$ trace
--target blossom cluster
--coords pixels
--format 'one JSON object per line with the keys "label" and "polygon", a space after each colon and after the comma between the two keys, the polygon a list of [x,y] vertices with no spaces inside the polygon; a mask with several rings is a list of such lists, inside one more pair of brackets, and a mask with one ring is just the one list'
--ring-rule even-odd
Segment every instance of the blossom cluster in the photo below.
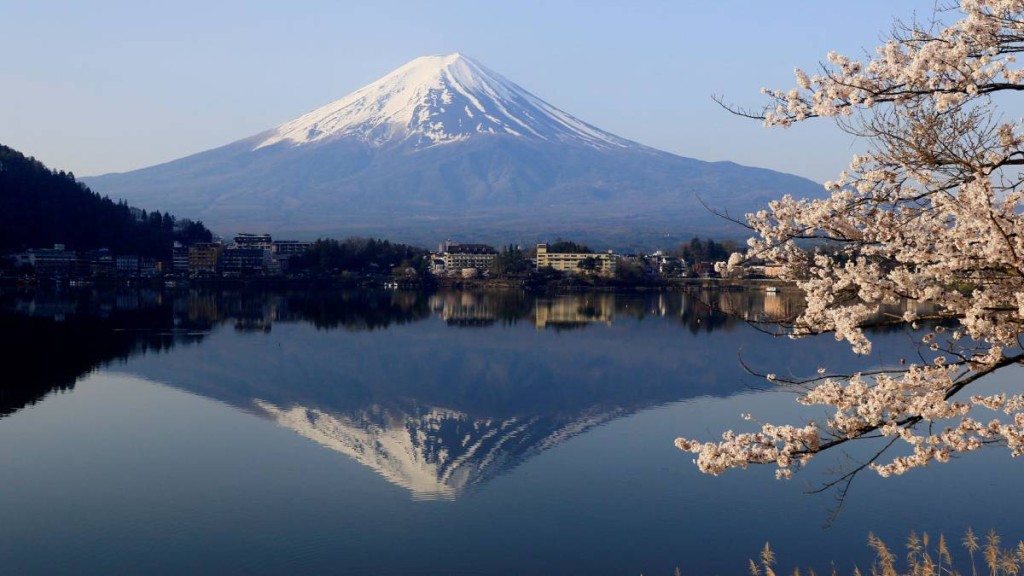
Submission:
{"label": "blossom cluster", "polygon": [[[872,349],[863,327],[885,307],[911,301],[932,303],[933,317],[956,327],[929,333],[920,345],[931,353],[929,362],[841,378],[817,376],[802,383],[801,403],[827,406],[834,412],[824,421],[795,427],[767,425],[750,435],[727,432],[719,443],[677,439],[678,448],[696,453],[699,469],[714,474],[755,463],[776,463],[783,478],[820,451],[850,440],[882,436],[910,447],[885,462],[880,455],[867,464],[885,477],[993,443],[1004,443],[1016,456],[1024,451],[1024,399],[1019,396],[972,397],[968,403],[955,397],[984,375],[1024,359],[1020,337],[1024,323],[1024,137],[1020,121],[1001,116],[997,92],[1024,90],[1024,68],[1017,65],[1015,54],[1024,51],[1024,0],[962,0],[959,20],[943,29],[908,27],[877,49],[875,57],[865,62],[832,53],[820,75],[796,70],[796,88],[764,91],[773,102],[761,114],[767,126],[785,126],[814,117],[832,117],[868,142],[869,152],[857,155],[836,181],[826,182],[827,197],[820,199],[783,198],[746,217],[755,234],[745,254],[719,266],[723,271],[755,258],[780,264],[783,277],[795,282],[806,293],[807,307],[793,327],[793,337],[830,332],[863,355]],[[1001,417],[982,423],[974,414],[983,409],[1000,411]],[[894,321],[920,321],[912,308]]]}

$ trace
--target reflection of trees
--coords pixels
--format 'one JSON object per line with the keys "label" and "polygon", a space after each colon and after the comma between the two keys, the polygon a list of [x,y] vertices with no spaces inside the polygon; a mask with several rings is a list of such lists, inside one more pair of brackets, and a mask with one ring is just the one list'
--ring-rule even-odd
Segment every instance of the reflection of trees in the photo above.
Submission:
{"label": "reflection of trees", "polygon": [[[743,336],[741,314],[767,307],[756,298],[715,292],[610,294],[606,293],[536,296],[517,291],[439,292],[431,295],[385,291],[341,293],[336,292],[197,291],[106,295],[72,293],[72,297],[27,299],[2,306],[23,313],[0,315],[0,330],[23,336],[4,351],[28,366],[33,378],[0,382],[0,414],[9,414],[55,390],[70,389],[78,377],[106,363],[200,339],[204,345],[184,355],[162,355],[134,361],[132,372],[265,416],[315,441],[354,458],[420,497],[451,498],[594,426],[647,407],[704,395],[728,395],[744,389],[735,353]],[[380,340],[292,327],[270,333],[269,339],[287,337],[289,346],[273,346],[273,354],[245,354],[247,342],[266,341],[260,332],[279,322],[307,323],[321,329],[384,330],[432,316],[510,324],[532,315],[565,316],[565,322],[622,322],[614,330],[590,329],[566,338],[553,338],[529,325],[474,332],[449,329],[435,321],[417,330],[393,331],[392,347],[380,346]],[[803,359],[848,351],[829,340],[801,341],[799,350],[768,338],[744,356],[755,366],[803,366]],[[707,337],[687,338],[677,321],[695,332],[720,332]],[[210,339],[201,336],[219,324],[230,327]],[[654,332],[634,325],[649,322]],[[231,327],[257,333],[234,334]],[[841,357],[829,365],[843,366]],[[404,360],[395,362],[397,348]]]}
{"label": "reflection of trees", "polygon": [[[593,320],[600,310],[622,324],[614,329],[589,329],[564,339],[523,326],[505,330],[453,331],[436,321],[416,331],[396,331],[389,351],[370,338],[343,338],[344,343],[309,330],[290,330],[291,348],[266,359],[228,358],[213,351],[206,356],[218,366],[216,383],[200,368],[190,375],[170,370],[176,386],[264,415],[308,439],[366,465],[387,480],[410,490],[415,498],[455,498],[577,434],[608,421],[649,407],[705,395],[727,395],[749,390],[735,355],[746,337],[760,337],[742,322],[688,293],[629,294],[590,293],[526,298],[531,309],[561,308],[565,314]],[[769,364],[783,373],[808,357],[827,358],[848,351],[828,338],[794,344],[766,337],[744,357],[754,365]],[[431,310],[448,325],[457,318],[496,318],[496,303],[487,291],[440,292],[430,296]],[[695,312],[709,314],[736,329],[694,338],[679,329],[678,319]],[[396,363],[394,349],[400,349],[403,361]],[[705,295],[717,304],[718,293]]]}
{"label": "reflection of trees", "polygon": [[800,294],[792,291],[767,293],[756,289],[717,291],[703,290],[695,293],[687,294],[679,318],[694,333],[734,329],[738,323],[783,323],[791,321],[803,307],[803,301]]}
{"label": "reflection of trees", "polygon": [[387,328],[393,324],[400,325],[423,320],[431,316],[427,298],[423,293],[382,291],[356,291],[337,293],[329,292],[293,293],[287,295],[287,307],[293,316],[306,321],[321,329],[331,329],[342,328],[352,331],[369,331]]}
{"label": "reflection of trees", "polygon": [[[52,392],[72,389],[78,378],[100,366],[138,354],[166,351],[182,341],[199,341],[203,335],[175,327],[173,305],[155,300],[140,304],[138,298],[128,297],[105,299],[86,294],[75,294],[73,298],[29,300],[0,299],[0,308],[5,311],[20,309],[31,313],[4,313],[0,318],[0,328],[5,334],[3,353],[5,365],[21,376],[4,378],[0,383],[0,415],[8,415],[26,406],[34,404]],[[128,309],[118,308],[118,302],[127,305]]]}
{"label": "reflection of trees", "polygon": [[290,294],[285,296],[261,291],[227,291],[195,290],[179,293],[164,293],[153,290],[90,290],[65,293],[38,292],[30,295],[0,297],[0,330],[5,334],[3,357],[19,376],[0,379],[0,415],[6,415],[37,402],[52,392],[72,389],[77,379],[98,367],[139,354],[164,351],[183,342],[197,342],[214,326],[233,319],[235,330],[245,332],[269,332],[274,321],[302,319],[320,328],[344,327],[350,330],[370,330],[426,319],[430,313],[425,296],[420,294],[384,292]]}
{"label": "reflection of trees", "polygon": [[177,344],[200,341],[213,326],[232,320],[237,331],[269,332],[275,320],[302,319],[322,328],[345,327],[352,330],[384,328],[392,324],[420,320],[429,316],[424,297],[413,294],[378,293],[297,295],[292,298],[261,291],[228,291],[192,290],[188,292],[168,293],[152,290],[88,290],[63,293],[38,292],[30,295],[0,297],[0,330],[5,334],[3,357],[19,376],[0,379],[0,415],[6,415],[37,402],[52,392],[72,389],[79,378],[98,367],[139,354],[166,351]]}
{"label": "reflection of trees", "polygon": [[306,291],[225,290],[194,290],[186,295],[177,295],[185,301],[179,308],[187,311],[187,318],[191,320],[202,319],[212,324],[233,320],[235,329],[241,332],[270,332],[275,321],[305,321],[321,329],[343,328],[352,331],[364,331],[381,329],[427,319],[430,313],[426,296],[421,293],[377,290],[336,292],[312,290]]}
{"label": "reflection of trees", "polygon": [[528,318],[533,306],[533,297],[522,290],[517,289],[515,290],[502,290],[491,293],[491,297],[495,303],[494,307],[497,318],[504,325],[512,325],[523,319]]}
{"label": "reflection of trees", "polygon": [[680,322],[688,328],[691,333],[696,334],[702,332],[707,333],[723,329],[731,329],[739,320],[735,317],[719,309],[716,305],[699,298],[692,298],[680,313],[679,318]]}
{"label": "reflection of trees", "polygon": [[511,325],[530,317],[538,326],[558,330],[579,329],[596,322],[610,324],[617,318],[675,317],[693,333],[729,330],[743,318],[755,318],[791,306],[786,299],[772,300],[761,294],[719,292],[630,294],[590,293],[548,296],[537,296],[518,290],[448,291],[431,294],[391,291],[325,292],[321,291],[273,292],[258,290],[196,290],[163,293],[155,290],[78,291],[61,294],[37,293],[30,297],[0,297],[0,329],[13,337],[5,339],[4,357],[25,376],[0,382],[0,413],[9,413],[34,402],[52,391],[72,388],[77,378],[98,366],[139,353],[165,350],[179,342],[197,341],[213,327],[228,322],[239,332],[269,333],[275,321],[305,321],[321,329],[376,330],[423,320],[436,313],[453,326]]}
{"label": "reflection of trees", "polygon": [[581,329],[596,323],[611,325],[617,318],[641,320],[647,317],[676,317],[694,333],[731,329],[739,323],[784,321],[793,317],[803,304],[800,295],[793,292],[768,293],[756,290],[703,290],[695,292],[617,293],[598,292],[545,295],[531,295],[521,290],[444,291],[429,296],[431,312],[445,320],[448,325],[460,327],[482,327],[500,322],[507,325],[531,316],[537,327],[560,331]]}

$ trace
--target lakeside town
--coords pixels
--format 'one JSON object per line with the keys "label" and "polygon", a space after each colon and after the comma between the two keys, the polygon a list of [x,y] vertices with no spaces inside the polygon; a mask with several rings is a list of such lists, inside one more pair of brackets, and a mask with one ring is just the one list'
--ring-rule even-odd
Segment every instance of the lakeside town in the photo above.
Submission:
{"label": "lakeside town", "polygon": [[[170,286],[193,281],[242,280],[334,280],[354,282],[381,282],[388,286],[496,280],[583,279],[598,284],[605,282],[642,285],[683,280],[719,278],[713,263],[726,259],[736,244],[696,238],[669,251],[655,251],[649,254],[618,254],[612,250],[596,251],[583,244],[560,239],[526,248],[514,245],[497,248],[488,244],[445,241],[434,251],[381,240],[350,238],[343,241],[329,240],[305,241],[273,238],[270,234],[240,233],[229,241],[217,239],[207,242],[173,243],[166,258],[120,253],[108,249],[74,250],[61,244],[0,255],[0,281],[29,285],[45,281],[81,285],[102,282],[134,281],[163,282]],[[776,269],[763,265],[747,265],[743,274],[732,278],[775,278]],[[346,252],[341,259],[331,252]]]}

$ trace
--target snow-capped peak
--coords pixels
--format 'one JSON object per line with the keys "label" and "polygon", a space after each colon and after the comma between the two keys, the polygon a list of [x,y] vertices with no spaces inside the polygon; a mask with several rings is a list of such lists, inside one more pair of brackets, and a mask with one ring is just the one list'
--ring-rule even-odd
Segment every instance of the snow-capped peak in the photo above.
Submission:
{"label": "snow-capped peak", "polygon": [[584,431],[621,415],[619,410],[595,411],[576,418],[543,419],[535,417],[473,417],[460,411],[436,407],[422,407],[412,412],[378,405],[352,414],[335,413],[298,405],[286,407],[256,398],[253,405],[278,424],[326,447],[346,455],[374,470],[390,482],[409,489],[416,499],[454,499],[470,487],[494,477],[516,465],[524,458],[555,446]]}
{"label": "snow-capped peak", "polygon": [[544,102],[503,77],[462,54],[455,53],[444,56],[428,56],[415,59],[373,83],[344,97],[273,129],[255,148],[260,148],[280,143],[305,144],[346,137],[356,138],[373,147],[409,142],[418,147],[461,141],[481,134],[504,134],[557,142],[576,142],[599,148],[631,148],[637,144],[598,129]]}

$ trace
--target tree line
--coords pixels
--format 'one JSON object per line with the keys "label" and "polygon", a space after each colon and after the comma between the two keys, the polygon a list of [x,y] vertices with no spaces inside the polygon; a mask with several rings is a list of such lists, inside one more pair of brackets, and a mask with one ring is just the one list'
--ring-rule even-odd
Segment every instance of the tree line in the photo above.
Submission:
{"label": "tree line", "polygon": [[318,275],[344,271],[355,274],[366,275],[397,272],[400,276],[402,271],[413,269],[417,274],[425,273],[429,264],[430,254],[428,250],[414,246],[383,240],[351,237],[344,240],[326,239],[319,239],[303,254],[292,257],[289,263],[289,269],[293,272],[307,272]]}
{"label": "tree line", "polygon": [[706,262],[720,262],[727,261],[731,253],[740,251],[740,247],[737,243],[728,240],[721,242],[717,242],[711,239],[702,239],[695,237],[687,243],[682,243],[670,254],[680,258],[691,265]]}
{"label": "tree line", "polygon": [[9,147],[0,145],[0,251],[13,251],[64,244],[69,250],[84,250],[108,248],[115,253],[132,254],[156,258],[169,258],[174,240],[186,243],[212,240],[212,234],[202,223],[185,219],[179,220],[170,214],[134,209],[123,201],[116,202],[91,190],[70,172],[51,170],[42,163]]}

